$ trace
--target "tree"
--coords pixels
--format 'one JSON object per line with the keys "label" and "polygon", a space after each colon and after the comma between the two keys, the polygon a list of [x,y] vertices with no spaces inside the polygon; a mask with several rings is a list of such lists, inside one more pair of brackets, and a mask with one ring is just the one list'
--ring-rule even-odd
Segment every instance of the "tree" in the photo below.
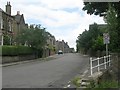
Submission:
{"label": "tree", "polygon": [[92,14],[102,16],[106,16],[106,13],[109,9],[109,4],[111,4],[111,6],[115,8],[115,10],[117,13],[119,17],[117,18],[120,18],[120,2],[84,2],[85,7],[84,5],[83,9],[84,11],[88,11],[86,12],[91,15]]}
{"label": "tree", "polygon": [[107,30],[110,34],[110,42],[111,40],[110,45],[111,51],[113,51],[120,52],[120,41],[119,43],[120,37],[120,26],[119,28],[120,24],[120,2],[84,2],[85,7],[84,5],[83,9],[84,11],[88,11],[86,12],[91,15],[92,14],[102,16],[104,17],[106,22],[107,22],[108,26],[108,30]]}
{"label": "tree", "polygon": [[48,36],[47,31],[46,33],[46,28],[41,28],[41,25],[30,25],[30,28],[29,28],[22,30],[16,39],[16,43],[17,41],[18,45],[23,44],[21,45],[26,45],[34,49],[35,51],[34,52],[37,58],[38,57],[42,57],[43,53],[43,51],[47,42]]}
{"label": "tree", "polygon": [[103,37],[102,36],[98,36],[96,39],[96,41],[95,39],[92,46],[93,50],[97,51],[98,50],[102,51],[105,50],[105,45],[103,43]]}
{"label": "tree", "polygon": [[92,52],[96,52],[98,50],[102,51],[105,50],[105,45],[103,44],[103,40],[102,36],[103,34],[103,30],[99,28],[97,24],[95,23],[92,25],[91,25],[88,31],[86,30],[81,34],[79,35],[77,41],[76,39],[77,46],[76,44],[78,53],[80,51],[86,54],[88,51]]}
{"label": "tree", "polygon": [[35,27],[31,27],[21,31],[19,35],[16,40],[19,41],[17,42],[23,44],[21,45],[27,44],[27,45],[37,49],[43,48],[45,46],[47,38],[47,34],[46,33],[45,28],[41,28],[40,25],[36,25]]}
{"label": "tree", "polygon": [[120,39],[119,35],[120,37],[119,32],[120,30],[118,28],[119,24],[117,18],[117,13],[113,7],[109,4],[109,8],[107,12],[107,17],[105,17],[108,27],[107,28],[110,35],[110,47],[111,51],[118,51],[118,47],[119,49],[118,45],[119,47],[119,39]]}

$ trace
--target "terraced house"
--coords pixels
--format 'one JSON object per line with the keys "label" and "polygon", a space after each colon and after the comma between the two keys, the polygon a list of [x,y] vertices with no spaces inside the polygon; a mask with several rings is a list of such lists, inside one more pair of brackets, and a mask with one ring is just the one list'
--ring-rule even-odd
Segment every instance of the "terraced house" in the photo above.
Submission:
{"label": "terraced house", "polygon": [[56,46],[57,52],[60,50],[62,50],[63,53],[69,53],[70,52],[70,48],[68,44],[68,42],[66,42],[63,40],[61,41],[57,40],[56,42]]}
{"label": "terraced house", "polygon": [[11,45],[16,44],[16,43],[15,39],[18,34],[19,34],[20,30],[21,30],[27,27],[25,23],[24,17],[23,14],[21,16],[19,11],[18,10],[16,15],[11,15],[11,7],[10,2],[7,2],[6,9],[6,11],[3,11],[0,7],[0,38],[1,36],[0,41],[0,45]]}

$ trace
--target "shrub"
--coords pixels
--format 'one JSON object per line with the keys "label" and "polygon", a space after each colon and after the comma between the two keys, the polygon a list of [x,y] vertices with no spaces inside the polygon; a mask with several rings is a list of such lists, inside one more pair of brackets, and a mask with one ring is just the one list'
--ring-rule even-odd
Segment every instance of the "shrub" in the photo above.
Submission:
{"label": "shrub", "polygon": [[43,49],[42,48],[40,49],[41,48],[38,49],[34,48],[34,53],[36,57],[37,58],[41,58],[43,55]]}
{"label": "shrub", "polygon": [[95,87],[97,88],[118,88],[118,82],[114,80],[110,81],[109,80],[107,81],[103,81],[99,84]]}
{"label": "shrub", "polygon": [[80,81],[81,78],[77,76],[78,77],[75,77],[72,81],[72,82],[75,86],[80,87],[80,83],[77,82]]}

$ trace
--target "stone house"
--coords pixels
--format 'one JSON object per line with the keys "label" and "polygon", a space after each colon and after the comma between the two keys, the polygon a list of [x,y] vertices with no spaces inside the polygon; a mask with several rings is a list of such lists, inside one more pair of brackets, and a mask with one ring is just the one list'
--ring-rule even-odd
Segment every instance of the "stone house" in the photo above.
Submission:
{"label": "stone house", "polygon": [[68,49],[70,50],[70,53],[75,53],[75,49],[73,48]]}
{"label": "stone house", "polygon": [[44,51],[44,57],[52,55],[56,53],[56,41],[55,37],[48,32],[47,31],[48,36],[46,44]]}
{"label": "stone house", "polygon": [[67,42],[64,42],[64,40],[60,41],[57,40],[56,43],[56,51],[58,52],[60,50],[64,51],[62,52],[65,53],[69,53],[69,46]]}
{"label": "stone house", "polygon": [[17,15],[11,15],[11,7],[10,2],[7,2],[6,9],[6,11],[3,11],[0,7],[0,38],[1,36],[0,41],[0,45],[12,45],[16,42],[14,40],[19,33],[20,31],[21,30],[25,28],[26,28],[26,26],[23,14],[21,16],[19,11],[18,10]]}
{"label": "stone house", "polygon": [[2,34],[3,28],[3,21],[2,14],[3,12],[1,8],[0,9],[0,45],[3,45],[3,38]]}

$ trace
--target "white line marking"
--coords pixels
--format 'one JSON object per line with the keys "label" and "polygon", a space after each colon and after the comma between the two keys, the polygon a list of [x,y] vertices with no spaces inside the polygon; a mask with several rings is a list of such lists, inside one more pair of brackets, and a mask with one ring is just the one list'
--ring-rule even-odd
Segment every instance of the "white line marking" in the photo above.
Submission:
{"label": "white line marking", "polygon": [[67,87],[70,87],[70,85],[67,85]]}

